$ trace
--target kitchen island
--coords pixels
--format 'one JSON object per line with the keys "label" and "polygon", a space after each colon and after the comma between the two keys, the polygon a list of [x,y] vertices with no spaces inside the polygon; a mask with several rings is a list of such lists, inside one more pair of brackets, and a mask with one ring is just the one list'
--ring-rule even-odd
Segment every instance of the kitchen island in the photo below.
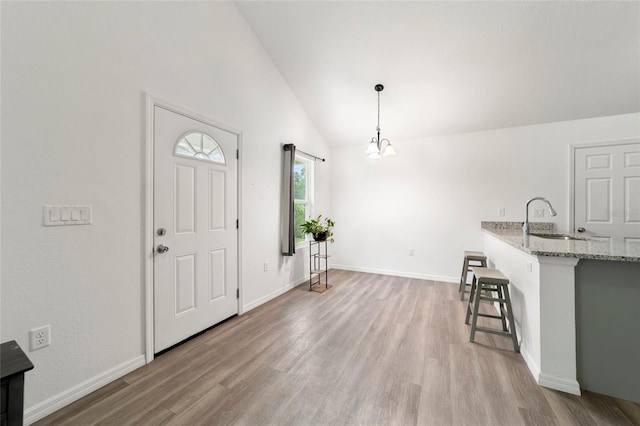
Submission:
{"label": "kitchen island", "polygon": [[[523,237],[520,222],[481,222],[484,238],[484,250],[489,259],[489,266],[499,268],[511,281],[511,295],[515,320],[523,357],[538,384],[547,387],[579,395],[581,388],[640,403],[640,311],[637,307],[640,296],[640,246],[637,241],[615,242],[592,240],[555,240],[533,236]],[[552,226],[543,227],[541,232],[553,233]]]}

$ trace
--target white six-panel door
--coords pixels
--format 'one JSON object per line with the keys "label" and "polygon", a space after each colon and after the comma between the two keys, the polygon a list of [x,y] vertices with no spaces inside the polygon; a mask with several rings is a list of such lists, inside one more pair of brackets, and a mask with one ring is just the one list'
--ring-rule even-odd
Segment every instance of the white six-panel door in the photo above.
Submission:
{"label": "white six-panel door", "polygon": [[155,105],[154,110],[154,215],[154,352],[159,352],[237,313],[238,266],[237,197],[237,163],[238,135]]}
{"label": "white six-panel door", "polygon": [[576,147],[574,160],[575,230],[586,234],[604,239],[616,239],[627,244],[640,244],[640,142],[627,143],[598,146],[590,146]]}

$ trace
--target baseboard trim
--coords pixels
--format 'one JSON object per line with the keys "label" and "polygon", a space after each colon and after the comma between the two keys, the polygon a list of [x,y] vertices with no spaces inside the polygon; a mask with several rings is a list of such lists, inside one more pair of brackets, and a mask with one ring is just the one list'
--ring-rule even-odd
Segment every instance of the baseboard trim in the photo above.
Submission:
{"label": "baseboard trim", "polygon": [[521,348],[520,352],[527,366],[538,385],[564,392],[580,396],[581,394],[580,386],[577,380],[572,380],[553,376],[541,372],[540,368],[526,349]]}
{"label": "baseboard trim", "polygon": [[540,373],[536,381],[541,386],[580,396],[581,392],[579,383],[575,380],[568,379],[557,377],[542,373]]}
{"label": "baseboard trim", "polygon": [[332,264],[330,269],[336,269],[377,274],[419,279],[443,282],[452,283],[459,283],[460,279],[459,277],[442,276],[438,275],[425,274],[408,272],[391,270],[380,269],[347,265],[338,265]]}
{"label": "baseboard trim", "polygon": [[243,314],[281,295],[305,282],[309,280],[308,275],[297,280],[292,283],[281,288],[273,292],[243,306],[242,312]]}
{"label": "baseboard trim", "polygon": [[29,425],[70,404],[134,370],[145,365],[145,354],[136,357],[92,378],[37,404],[25,410],[24,415],[24,424]]}
{"label": "baseboard trim", "polygon": [[[521,346],[520,349],[520,353],[534,379],[538,385],[576,395],[581,395],[580,386],[576,380],[569,380],[549,375],[542,373],[538,364],[527,350]],[[496,309],[499,315],[499,309],[497,306]]]}
{"label": "baseboard trim", "polygon": [[540,372],[540,368],[531,355],[527,350],[527,349],[522,347],[522,341],[521,343],[520,350],[520,354],[525,362],[536,383],[539,383]]}

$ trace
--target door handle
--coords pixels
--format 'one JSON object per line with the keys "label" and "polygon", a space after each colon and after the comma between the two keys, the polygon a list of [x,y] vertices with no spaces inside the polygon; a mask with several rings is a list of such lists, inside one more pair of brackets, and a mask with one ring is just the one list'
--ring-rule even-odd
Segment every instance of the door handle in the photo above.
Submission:
{"label": "door handle", "polygon": [[577,232],[581,233],[585,232],[585,228],[583,227],[579,227],[578,229],[577,227]]}
{"label": "door handle", "polygon": [[157,248],[157,252],[160,253],[164,253],[168,251],[169,251],[169,247],[165,246],[164,244],[160,244]]}

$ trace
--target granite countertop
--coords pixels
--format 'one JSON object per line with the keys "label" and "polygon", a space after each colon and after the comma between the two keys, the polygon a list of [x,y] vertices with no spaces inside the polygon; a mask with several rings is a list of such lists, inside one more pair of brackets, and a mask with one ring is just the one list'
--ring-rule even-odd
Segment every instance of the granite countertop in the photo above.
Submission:
{"label": "granite countertop", "polygon": [[[522,222],[480,222],[483,231],[524,252],[532,255],[558,257],[570,257],[582,259],[634,262],[640,262],[640,244],[632,244],[617,240],[607,241],[595,239],[571,240],[555,240],[538,237],[531,235],[528,242],[524,241],[522,230]],[[552,234],[557,232],[553,223],[530,223],[530,233],[547,233]]]}

